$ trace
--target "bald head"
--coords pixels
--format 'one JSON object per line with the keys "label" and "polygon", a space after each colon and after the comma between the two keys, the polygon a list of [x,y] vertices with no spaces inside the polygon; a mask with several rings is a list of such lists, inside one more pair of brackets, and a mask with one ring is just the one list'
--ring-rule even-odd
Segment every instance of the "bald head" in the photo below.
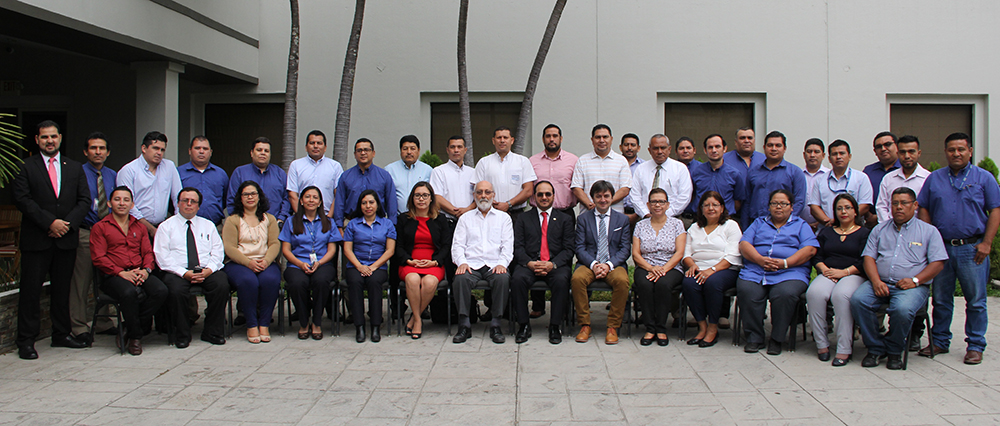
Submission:
{"label": "bald head", "polygon": [[494,191],[491,183],[485,180],[476,183],[475,187],[474,198],[478,209],[485,214],[487,213],[492,206],[494,195]]}

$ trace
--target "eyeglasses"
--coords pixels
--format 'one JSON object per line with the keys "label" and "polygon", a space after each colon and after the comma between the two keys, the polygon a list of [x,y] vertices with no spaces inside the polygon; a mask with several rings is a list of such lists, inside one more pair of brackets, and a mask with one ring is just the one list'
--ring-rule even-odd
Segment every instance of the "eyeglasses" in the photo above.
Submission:
{"label": "eyeglasses", "polygon": [[241,193],[241,196],[245,198],[249,198],[256,197],[260,194],[257,192],[244,192],[246,193]]}
{"label": "eyeglasses", "polygon": [[666,200],[651,200],[647,202],[652,205],[663,205],[668,203],[668,201]]}
{"label": "eyeglasses", "polygon": [[553,192],[538,192],[534,195],[537,197],[549,197],[553,196]]}
{"label": "eyeglasses", "polygon": [[896,143],[892,142],[886,142],[882,144],[874,144],[873,146],[875,150],[887,149]]}
{"label": "eyeglasses", "polygon": [[374,152],[374,150],[370,148],[356,148],[355,151],[357,153],[363,153]]}
{"label": "eyeglasses", "polygon": [[769,205],[770,207],[785,208],[789,207],[793,204],[786,202],[770,202]]}
{"label": "eyeglasses", "polygon": [[702,205],[702,208],[720,208],[721,206],[721,204],[715,203],[707,203]]}
{"label": "eyeglasses", "polygon": [[837,206],[835,210],[839,212],[848,211],[853,211],[855,207],[851,206]]}
{"label": "eyeglasses", "polygon": [[913,201],[892,201],[891,204],[892,207],[904,206],[908,206],[913,203],[915,202]]}
{"label": "eyeglasses", "polygon": [[476,190],[475,193],[475,195],[490,195],[494,193],[494,191],[490,190]]}
{"label": "eyeglasses", "polygon": [[432,196],[431,195],[430,193],[416,193],[412,196],[414,196],[414,199],[428,199]]}
{"label": "eyeglasses", "polygon": [[197,204],[200,202],[196,199],[181,199],[177,202],[180,204]]}

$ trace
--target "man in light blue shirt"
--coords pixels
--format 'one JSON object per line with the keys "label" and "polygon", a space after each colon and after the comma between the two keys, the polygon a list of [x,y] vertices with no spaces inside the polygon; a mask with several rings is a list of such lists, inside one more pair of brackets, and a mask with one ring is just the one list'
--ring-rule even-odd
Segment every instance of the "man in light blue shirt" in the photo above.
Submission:
{"label": "man in light blue shirt", "polygon": [[140,156],[122,167],[117,176],[117,185],[127,186],[133,193],[134,206],[130,213],[146,226],[151,238],[155,236],[157,226],[167,218],[168,207],[176,198],[182,188],[181,180],[175,165],[171,160],[163,158],[167,142],[167,136],[157,131],[151,131],[144,136]]}
{"label": "man in light blue shirt", "polygon": [[327,145],[325,134],[319,130],[313,130],[308,133],[306,146],[307,156],[297,159],[290,164],[287,175],[286,189],[288,193],[288,201],[293,211],[297,210],[298,206],[299,192],[309,186],[318,186],[322,195],[324,208],[328,215],[332,215],[331,205],[334,201],[335,193],[340,177],[343,172],[342,165],[337,161],[325,156]]}
{"label": "man in light blue shirt", "polygon": [[828,155],[832,170],[825,178],[817,180],[809,195],[807,203],[813,217],[821,224],[825,226],[832,226],[837,223],[833,212],[833,200],[838,194],[846,193],[854,197],[858,204],[859,209],[858,216],[864,216],[870,211],[873,204],[872,187],[867,174],[859,170],[849,168],[851,157],[850,146],[846,141],[839,139],[831,143],[828,148]]}
{"label": "man in light blue shirt", "polygon": [[[637,167],[645,161],[637,156],[640,149],[640,144],[639,137],[633,133],[626,133],[621,138],[621,142],[619,147],[620,151],[625,158],[629,165],[630,171],[633,175]],[[626,214],[634,214],[634,208],[632,202],[631,197],[624,197],[623,204]]]}
{"label": "man in light blue shirt", "polygon": [[[825,178],[830,173],[830,169],[821,164],[825,158],[825,146],[822,140],[818,138],[812,138],[807,140],[804,147],[803,156],[806,166],[803,170],[807,186],[807,194],[811,194],[814,186],[819,181]],[[800,213],[800,217],[808,222],[815,231],[818,223],[815,217],[813,217],[810,209],[804,208]]]}
{"label": "man in light blue shirt", "polygon": [[405,135],[400,140],[400,160],[387,165],[385,169],[391,176],[394,183],[397,209],[399,214],[408,210],[407,201],[414,184],[423,181],[429,182],[433,168],[419,160],[420,152],[420,143],[416,135]]}

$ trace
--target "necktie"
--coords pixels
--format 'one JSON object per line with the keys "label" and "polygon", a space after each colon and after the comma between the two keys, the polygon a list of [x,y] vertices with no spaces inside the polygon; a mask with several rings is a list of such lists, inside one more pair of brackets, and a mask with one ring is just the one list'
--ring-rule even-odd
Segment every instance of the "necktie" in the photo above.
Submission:
{"label": "necktie", "polygon": [[193,270],[199,266],[199,258],[196,243],[195,237],[191,227],[192,224],[190,220],[187,220],[187,246],[188,268],[189,270]]}
{"label": "necktie", "polygon": [[97,201],[97,213],[100,218],[104,218],[108,213],[108,208],[106,195],[102,172],[101,174],[100,170],[97,175],[97,192],[98,196]]}
{"label": "necktie", "polygon": [[548,261],[550,258],[548,243],[547,238],[547,231],[548,223],[547,212],[542,212],[541,238],[540,255],[540,261]]}
{"label": "necktie", "polygon": [[51,184],[56,197],[57,199],[59,195],[59,191],[57,173],[55,163],[56,159],[53,157],[49,159],[48,172]]}
{"label": "necktie", "polygon": [[598,222],[598,242],[597,263],[603,263],[607,262],[609,258],[608,235],[605,219],[608,215],[606,214],[598,214],[599,219]]}
{"label": "necktie", "polygon": [[654,189],[659,187],[660,175],[660,173],[662,169],[662,165],[657,165],[656,171],[651,189]]}

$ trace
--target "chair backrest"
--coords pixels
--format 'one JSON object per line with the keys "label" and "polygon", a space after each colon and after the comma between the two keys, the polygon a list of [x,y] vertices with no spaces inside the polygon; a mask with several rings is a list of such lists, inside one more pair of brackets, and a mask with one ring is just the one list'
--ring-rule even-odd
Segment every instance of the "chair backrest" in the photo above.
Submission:
{"label": "chair backrest", "polygon": [[0,233],[0,246],[11,245],[18,245],[18,236],[22,215],[20,211],[13,205],[0,205]]}

